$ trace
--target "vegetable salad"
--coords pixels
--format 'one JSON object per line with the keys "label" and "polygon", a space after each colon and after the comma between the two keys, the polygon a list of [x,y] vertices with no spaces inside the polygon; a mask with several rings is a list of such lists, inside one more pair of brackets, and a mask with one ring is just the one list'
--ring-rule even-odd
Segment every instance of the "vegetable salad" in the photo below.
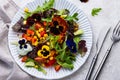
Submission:
{"label": "vegetable salad", "polygon": [[33,67],[42,72],[45,74],[48,73],[43,69],[45,68],[54,67],[54,68],[56,72],[60,70],[62,68],[66,68],[72,70],[74,67],[73,63],[76,59],[76,57],[79,53],[83,56],[87,51],[86,42],[85,40],[81,40],[81,38],[80,38],[84,32],[83,30],[79,28],[79,26],[76,21],[78,20],[77,15],[78,17],[78,13],[74,13],[73,15],[68,14],[70,13],[68,9],[56,10],[58,9],[53,8],[54,2],[56,1],[52,0],[48,0],[50,1],[44,3],[43,6],[39,6],[33,11],[29,11],[28,7],[24,9],[24,17],[21,17],[19,21],[12,27],[13,30],[18,33],[22,33],[22,35],[19,35],[20,38],[18,42],[17,43],[18,54],[20,55],[22,63],[23,62],[24,62],[26,67]]}

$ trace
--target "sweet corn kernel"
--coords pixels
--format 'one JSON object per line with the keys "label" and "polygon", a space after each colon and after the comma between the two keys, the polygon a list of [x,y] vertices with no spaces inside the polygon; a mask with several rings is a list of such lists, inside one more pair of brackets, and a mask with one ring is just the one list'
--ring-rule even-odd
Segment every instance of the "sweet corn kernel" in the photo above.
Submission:
{"label": "sweet corn kernel", "polygon": [[37,41],[33,43],[32,44],[32,45],[37,46],[38,45],[38,41]]}
{"label": "sweet corn kernel", "polygon": [[53,57],[48,58],[51,60],[53,60]]}
{"label": "sweet corn kernel", "polygon": [[46,34],[44,34],[45,39],[47,37],[49,36]]}
{"label": "sweet corn kernel", "polygon": [[38,68],[38,65],[33,66],[36,68]]}
{"label": "sweet corn kernel", "polygon": [[43,37],[40,37],[40,40],[43,40]]}
{"label": "sweet corn kernel", "polygon": [[39,38],[40,36],[40,35],[38,31],[36,31],[36,34]]}
{"label": "sweet corn kernel", "polygon": [[26,25],[27,23],[26,19],[25,21],[24,19],[23,24]]}
{"label": "sweet corn kernel", "polygon": [[46,65],[44,64],[40,64],[44,67]]}
{"label": "sweet corn kernel", "polygon": [[50,45],[50,42],[45,43],[48,45]]}
{"label": "sweet corn kernel", "polygon": [[39,31],[40,32],[44,30],[44,28],[40,28]]}
{"label": "sweet corn kernel", "polygon": [[29,10],[30,9],[26,8],[25,7],[24,12],[29,12]]}
{"label": "sweet corn kernel", "polygon": [[45,37],[43,37],[42,40],[45,40]]}

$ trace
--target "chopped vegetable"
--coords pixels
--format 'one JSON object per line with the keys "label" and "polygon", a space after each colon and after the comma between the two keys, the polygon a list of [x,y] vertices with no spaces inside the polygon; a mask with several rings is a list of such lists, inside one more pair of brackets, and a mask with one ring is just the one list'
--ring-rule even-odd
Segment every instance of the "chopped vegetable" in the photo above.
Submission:
{"label": "chopped vegetable", "polygon": [[27,63],[26,61],[25,66],[30,67],[34,67],[35,66],[34,62],[30,61],[28,62]]}
{"label": "chopped vegetable", "polygon": [[60,65],[56,65],[55,67],[55,71],[59,71],[61,68],[61,66]]}
{"label": "chopped vegetable", "polygon": [[77,35],[82,35],[84,31],[81,29],[80,29],[75,32],[74,33],[75,37]]}

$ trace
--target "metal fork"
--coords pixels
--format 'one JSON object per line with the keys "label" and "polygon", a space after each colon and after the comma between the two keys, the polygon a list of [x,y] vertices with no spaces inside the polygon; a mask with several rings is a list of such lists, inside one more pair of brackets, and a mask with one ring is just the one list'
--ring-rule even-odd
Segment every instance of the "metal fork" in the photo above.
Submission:
{"label": "metal fork", "polygon": [[111,38],[112,42],[110,46],[107,50],[98,68],[97,71],[96,71],[94,76],[92,80],[97,80],[98,76],[99,75],[101,71],[103,66],[104,66],[105,62],[106,61],[109,54],[114,44],[120,40],[120,20],[117,25],[115,27],[112,34]]}

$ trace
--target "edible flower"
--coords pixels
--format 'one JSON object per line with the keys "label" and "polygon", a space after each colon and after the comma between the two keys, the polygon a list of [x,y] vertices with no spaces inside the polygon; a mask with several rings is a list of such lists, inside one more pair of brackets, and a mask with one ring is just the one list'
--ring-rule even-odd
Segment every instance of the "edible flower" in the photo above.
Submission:
{"label": "edible flower", "polygon": [[68,48],[69,48],[72,53],[76,53],[77,51],[75,41],[74,43],[73,39],[67,39],[66,44]]}
{"label": "edible flower", "polygon": [[64,19],[57,15],[55,15],[52,20],[52,22],[50,26],[50,32],[54,35],[58,35],[62,33],[65,33],[67,31],[67,27],[68,27],[67,23]]}
{"label": "edible flower", "polygon": [[78,44],[78,49],[82,57],[83,56],[84,56],[87,51],[86,42],[85,40],[80,40]]}
{"label": "edible flower", "polygon": [[31,16],[27,18],[27,20],[26,24],[30,26],[32,26],[34,23],[39,22],[40,22],[41,18],[41,15],[37,13],[36,13]]}
{"label": "edible flower", "polygon": [[28,52],[32,51],[32,48],[30,44],[26,43],[26,40],[24,39],[22,39],[18,41],[18,45],[19,43],[18,48],[19,49],[17,49],[19,53],[19,55],[23,56],[27,54]]}
{"label": "edible flower", "polygon": [[38,50],[37,54],[39,55],[37,56],[44,58],[48,58],[50,55],[50,50],[49,46],[45,45],[43,45],[41,50]]}

